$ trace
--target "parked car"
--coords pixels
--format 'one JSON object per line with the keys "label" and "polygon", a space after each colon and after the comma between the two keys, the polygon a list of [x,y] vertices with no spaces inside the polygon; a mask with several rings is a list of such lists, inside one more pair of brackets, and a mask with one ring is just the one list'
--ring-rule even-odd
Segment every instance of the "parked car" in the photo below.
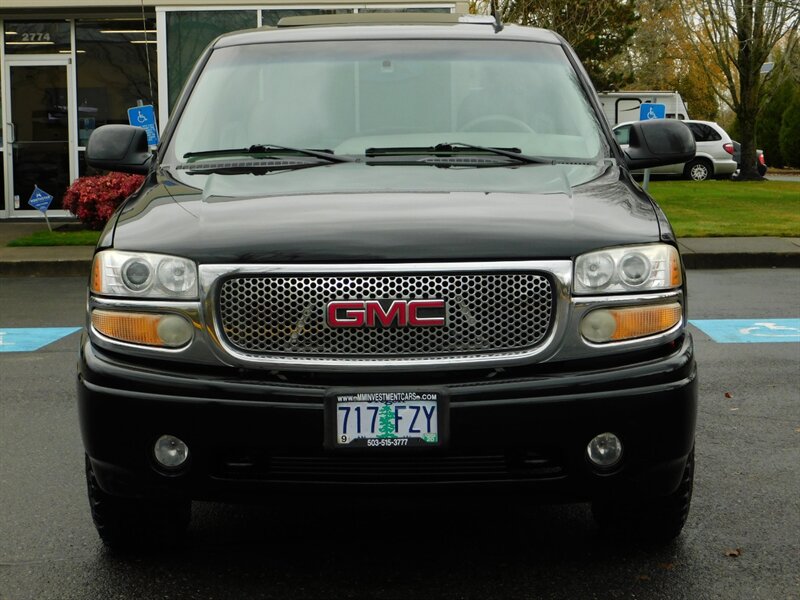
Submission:
{"label": "parked car", "polygon": [[[697,148],[695,157],[691,161],[649,169],[651,174],[664,175],[678,175],[690,180],[701,181],[714,177],[723,178],[729,178],[737,170],[737,163],[733,157],[733,142],[730,137],[721,126],[714,122],[690,120],[683,121],[690,129],[695,139]],[[624,149],[628,143],[632,122],[618,124],[613,130],[617,141]]]}
{"label": "parked car", "polygon": [[[444,515],[449,501],[432,501],[430,495],[523,494],[532,501],[590,501],[600,526],[663,542],[680,534],[692,494],[697,385],[692,337],[687,327],[686,280],[675,236],[662,210],[633,180],[630,170],[690,160],[696,142],[682,121],[667,120],[632,123],[627,153],[615,143],[594,90],[573,49],[555,32],[500,24],[490,17],[399,13],[286,18],[277,27],[223,35],[205,51],[181,95],[155,155],[149,154],[145,129],[109,124],[92,132],[86,158],[96,168],[144,173],[147,181],[111,218],[94,255],[77,386],[91,511],[101,539],[111,546],[169,541],[188,526],[192,499],[267,500],[293,493],[324,503],[326,494],[407,493]],[[376,524],[374,540],[384,539],[383,522]]]}
{"label": "parked car", "polygon": [[[759,175],[763,177],[767,172],[768,168],[765,159],[764,150],[758,149],[756,150],[757,156],[757,161],[756,168]],[[732,145],[732,155],[737,164],[737,174],[741,167],[741,146],[739,142],[733,140]]]}

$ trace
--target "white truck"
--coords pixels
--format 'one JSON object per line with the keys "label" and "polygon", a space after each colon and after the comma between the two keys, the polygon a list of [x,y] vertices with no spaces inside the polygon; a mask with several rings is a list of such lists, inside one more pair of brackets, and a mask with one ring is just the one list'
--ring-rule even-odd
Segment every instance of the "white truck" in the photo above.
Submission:
{"label": "white truck", "polygon": [[666,118],[688,119],[688,110],[680,94],[676,91],[623,91],[621,92],[602,92],[598,94],[606,117],[611,127],[623,122],[639,120],[640,105],[646,103],[657,103],[666,105]]}

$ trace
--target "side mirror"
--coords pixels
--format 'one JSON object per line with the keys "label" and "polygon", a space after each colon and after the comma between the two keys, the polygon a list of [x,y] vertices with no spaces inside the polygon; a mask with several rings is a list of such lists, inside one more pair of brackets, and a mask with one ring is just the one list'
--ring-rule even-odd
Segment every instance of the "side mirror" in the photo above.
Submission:
{"label": "side mirror", "polygon": [[690,129],[683,123],[677,120],[658,119],[631,123],[629,145],[626,151],[626,164],[631,170],[635,170],[686,162],[694,158],[696,151],[696,144]]}
{"label": "side mirror", "polygon": [[92,133],[88,141],[86,151],[86,161],[90,166],[103,170],[145,174],[149,171],[151,158],[147,141],[147,133],[143,128],[126,125],[106,125],[98,128]]}

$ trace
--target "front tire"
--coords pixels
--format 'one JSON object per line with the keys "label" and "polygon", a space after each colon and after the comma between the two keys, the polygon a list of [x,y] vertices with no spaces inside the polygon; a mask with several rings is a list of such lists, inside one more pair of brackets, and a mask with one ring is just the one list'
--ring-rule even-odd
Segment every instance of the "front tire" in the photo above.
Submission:
{"label": "front tire", "polygon": [[592,510],[595,520],[604,531],[614,534],[620,534],[647,542],[666,543],[677,537],[681,532],[688,516],[692,495],[695,464],[695,452],[693,448],[688,457],[679,487],[671,494],[665,497],[619,501],[602,500],[593,502]]}
{"label": "front tire", "polygon": [[109,495],[100,488],[91,466],[90,460],[86,456],[85,465],[88,496],[94,524],[103,543],[112,549],[120,550],[163,547],[176,544],[184,535],[188,527],[191,514],[191,501],[187,499],[165,500],[126,498]]}
{"label": "front tire", "polygon": [[686,164],[684,171],[684,178],[696,181],[704,181],[710,179],[713,175],[713,168],[707,160],[701,159],[695,159]]}

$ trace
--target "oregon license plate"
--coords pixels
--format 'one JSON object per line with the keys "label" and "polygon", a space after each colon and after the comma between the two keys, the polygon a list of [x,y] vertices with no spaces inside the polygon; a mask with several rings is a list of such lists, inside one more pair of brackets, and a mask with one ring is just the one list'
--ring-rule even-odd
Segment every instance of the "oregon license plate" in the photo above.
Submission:
{"label": "oregon license plate", "polygon": [[442,391],[396,390],[367,391],[335,391],[329,395],[326,407],[327,415],[327,445],[342,448],[382,448],[433,447],[442,445],[445,431],[447,405]]}

